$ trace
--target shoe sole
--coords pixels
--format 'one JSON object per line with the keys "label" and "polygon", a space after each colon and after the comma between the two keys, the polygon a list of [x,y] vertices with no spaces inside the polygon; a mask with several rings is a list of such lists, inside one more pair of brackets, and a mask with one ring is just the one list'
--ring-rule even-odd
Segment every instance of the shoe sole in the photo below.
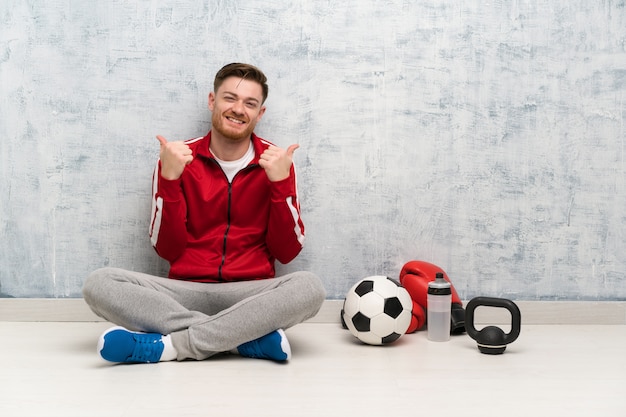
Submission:
{"label": "shoe sole", "polygon": [[287,361],[291,359],[291,350],[289,342],[283,329],[278,329],[277,331],[281,337],[281,349],[286,353],[287,357],[285,360]]}

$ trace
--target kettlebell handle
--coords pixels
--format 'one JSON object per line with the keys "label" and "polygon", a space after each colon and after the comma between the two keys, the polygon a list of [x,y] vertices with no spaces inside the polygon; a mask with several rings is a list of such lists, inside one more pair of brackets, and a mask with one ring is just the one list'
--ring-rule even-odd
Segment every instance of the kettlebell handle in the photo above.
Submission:
{"label": "kettlebell handle", "polygon": [[500,298],[478,296],[469,301],[466,307],[466,316],[465,320],[466,330],[470,337],[475,340],[479,332],[476,329],[474,325],[474,312],[476,308],[482,306],[504,308],[510,312],[511,316],[511,331],[505,335],[504,342],[507,344],[514,342],[519,336],[521,328],[521,313],[517,305],[511,300]]}

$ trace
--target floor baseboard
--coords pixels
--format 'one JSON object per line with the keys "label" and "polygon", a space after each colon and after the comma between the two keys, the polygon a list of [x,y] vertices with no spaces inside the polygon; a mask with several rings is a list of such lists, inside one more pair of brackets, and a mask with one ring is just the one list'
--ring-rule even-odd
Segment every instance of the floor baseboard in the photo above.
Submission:
{"label": "floor baseboard", "polygon": [[[516,302],[522,314],[522,324],[595,324],[622,325],[626,324],[626,302],[616,301],[603,301],[599,302],[583,301],[521,301]],[[40,299],[22,298],[16,299],[6,298],[0,300],[0,321],[27,322],[91,322],[104,321],[92,312],[83,299]],[[480,307],[475,311],[475,323],[505,324],[510,322],[510,314],[505,310],[500,308]],[[317,315],[308,322],[316,323],[338,323],[343,300],[326,300]]]}

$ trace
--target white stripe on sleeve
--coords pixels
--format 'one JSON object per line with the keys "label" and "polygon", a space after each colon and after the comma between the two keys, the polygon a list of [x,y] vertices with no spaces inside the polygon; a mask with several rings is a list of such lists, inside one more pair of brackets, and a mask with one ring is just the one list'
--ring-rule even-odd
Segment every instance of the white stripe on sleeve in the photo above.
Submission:
{"label": "white stripe on sleeve", "polygon": [[157,160],[157,164],[154,173],[153,178],[152,191],[153,195],[152,199],[151,216],[150,228],[149,233],[152,246],[155,247],[158,239],[162,217],[162,213],[163,201],[161,197],[155,197],[158,191],[159,163]]}

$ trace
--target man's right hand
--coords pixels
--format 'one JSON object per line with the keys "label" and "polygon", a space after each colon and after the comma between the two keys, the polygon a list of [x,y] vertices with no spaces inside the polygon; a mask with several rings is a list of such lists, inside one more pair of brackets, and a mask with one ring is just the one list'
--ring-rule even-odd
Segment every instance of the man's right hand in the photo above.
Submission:
{"label": "man's right hand", "polygon": [[192,162],[193,158],[192,152],[188,145],[181,141],[169,142],[162,136],[158,135],[156,137],[160,144],[161,175],[164,179],[173,180],[180,178],[186,166]]}

